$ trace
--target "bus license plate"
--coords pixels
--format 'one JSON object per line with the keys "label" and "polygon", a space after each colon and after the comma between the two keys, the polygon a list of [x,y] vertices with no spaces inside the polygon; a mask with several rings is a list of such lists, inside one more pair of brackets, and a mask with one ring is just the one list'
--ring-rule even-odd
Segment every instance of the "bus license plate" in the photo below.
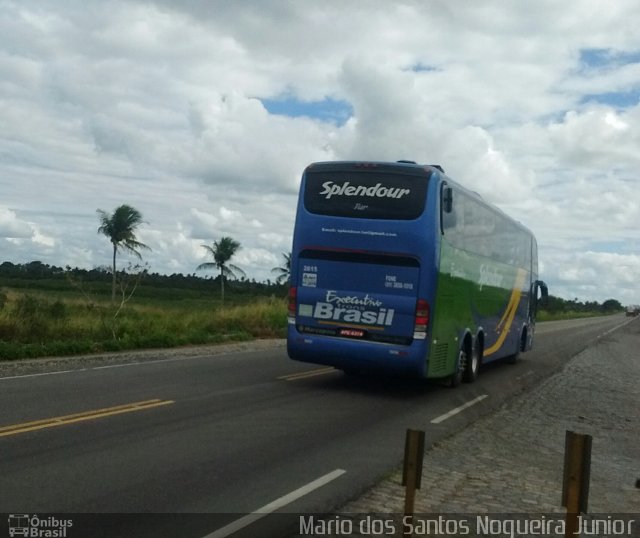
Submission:
{"label": "bus license plate", "polygon": [[339,336],[354,338],[364,338],[365,334],[366,333],[362,330],[354,329],[348,329],[344,328],[339,330]]}

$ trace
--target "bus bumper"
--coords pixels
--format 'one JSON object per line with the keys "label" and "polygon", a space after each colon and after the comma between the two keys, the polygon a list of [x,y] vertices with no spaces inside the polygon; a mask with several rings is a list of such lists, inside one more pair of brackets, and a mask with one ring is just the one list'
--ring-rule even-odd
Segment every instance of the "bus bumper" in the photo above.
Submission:
{"label": "bus bumper", "polygon": [[389,374],[425,378],[428,370],[426,362],[427,352],[427,344],[425,340],[415,340],[411,345],[405,346],[315,335],[299,333],[295,328],[289,327],[287,342],[287,351],[290,358],[298,361],[331,366],[349,372],[356,372],[378,374]]}

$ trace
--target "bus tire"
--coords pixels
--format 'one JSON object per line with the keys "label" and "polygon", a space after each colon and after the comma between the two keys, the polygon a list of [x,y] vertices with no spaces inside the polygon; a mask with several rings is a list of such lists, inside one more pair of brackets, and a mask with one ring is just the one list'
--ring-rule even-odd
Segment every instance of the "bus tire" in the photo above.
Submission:
{"label": "bus tire", "polygon": [[462,380],[467,383],[472,383],[477,379],[481,361],[481,349],[480,342],[476,339],[475,343],[469,350],[467,346],[467,356],[462,375]]}
{"label": "bus tire", "polygon": [[[450,388],[455,388],[459,386],[461,384],[462,380],[462,371],[459,366],[460,361],[461,359],[459,355],[458,360],[458,368],[456,372],[451,376],[450,377],[448,381],[448,384]],[[459,354],[464,353],[461,349],[459,353]]]}
{"label": "bus tire", "polygon": [[449,384],[450,388],[455,388],[459,386],[462,382],[464,378],[466,366],[468,359],[467,346],[463,343],[459,350],[458,354],[456,367],[456,371],[449,379]]}

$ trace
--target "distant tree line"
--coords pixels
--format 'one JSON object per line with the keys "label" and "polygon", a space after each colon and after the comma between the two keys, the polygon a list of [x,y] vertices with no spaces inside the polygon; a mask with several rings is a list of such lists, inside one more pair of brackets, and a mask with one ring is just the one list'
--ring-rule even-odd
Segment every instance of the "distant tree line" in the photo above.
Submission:
{"label": "distant tree line", "polygon": [[599,313],[608,314],[618,312],[624,310],[623,306],[617,299],[608,299],[601,303],[594,301],[581,301],[577,298],[569,300],[550,295],[541,309],[551,313],[575,312],[586,313]]}
{"label": "distant tree line", "polygon": [[[70,289],[69,280],[71,278],[87,286],[96,284],[94,291],[111,295],[112,269],[106,266],[89,269],[72,268],[68,266],[64,268],[37,261],[21,264],[6,261],[0,265],[0,286],[27,288],[38,288],[65,291]],[[183,290],[193,293],[211,295],[219,290],[221,285],[221,275],[210,276],[176,273],[169,275],[164,275],[157,273],[147,273],[137,294],[148,295],[142,288],[147,289]],[[287,283],[277,283],[273,281],[260,282],[243,276],[238,279],[224,283],[234,295],[271,295],[282,296],[286,295]]]}

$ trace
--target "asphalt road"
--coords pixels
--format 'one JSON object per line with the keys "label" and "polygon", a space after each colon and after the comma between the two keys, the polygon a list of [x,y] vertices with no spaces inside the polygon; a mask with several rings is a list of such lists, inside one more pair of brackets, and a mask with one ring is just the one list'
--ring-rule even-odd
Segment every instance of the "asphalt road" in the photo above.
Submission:
{"label": "asphalt road", "polygon": [[[43,514],[85,513],[214,514],[189,523],[177,516],[179,531],[171,529],[160,515],[154,521],[166,530],[161,535],[202,537],[227,524],[246,525],[245,514],[281,510],[293,513],[330,512],[370,487],[401,462],[406,428],[425,429],[428,444],[454,432],[555,372],[573,355],[590,345],[599,336],[626,321],[622,316],[602,318],[538,324],[534,350],[524,355],[514,366],[501,364],[484,369],[476,382],[453,390],[438,385],[377,378],[350,378],[340,372],[288,360],[284,347],[210,356],[181,356],[129,363],[0,378],[0,513]],[[138,521],[137,537],[153,527],[150,520]],[[114,527],[102,535],[124,536],[128,533]]]}

